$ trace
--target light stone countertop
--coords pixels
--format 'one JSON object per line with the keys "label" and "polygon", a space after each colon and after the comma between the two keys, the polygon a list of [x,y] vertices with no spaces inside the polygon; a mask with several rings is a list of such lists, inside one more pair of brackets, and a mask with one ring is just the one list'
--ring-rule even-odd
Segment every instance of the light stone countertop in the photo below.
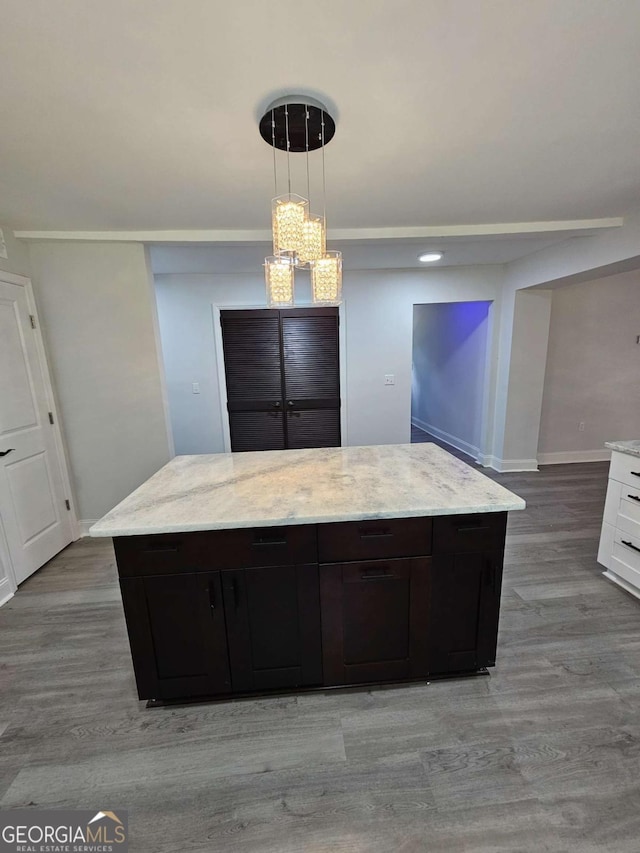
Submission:
{"label": "light stone countertop", "polygon": [[625,440],[621,441],[617,441],[605,442],[605,446],[609,449],[635,456],[640,458],[640,440]]}
{"label": "light stone countertop", "polygon": [[92,537],[107,537],[373,519],[511,511],[525,509],[524,500],[432,443],[177,456],[89,529]]}

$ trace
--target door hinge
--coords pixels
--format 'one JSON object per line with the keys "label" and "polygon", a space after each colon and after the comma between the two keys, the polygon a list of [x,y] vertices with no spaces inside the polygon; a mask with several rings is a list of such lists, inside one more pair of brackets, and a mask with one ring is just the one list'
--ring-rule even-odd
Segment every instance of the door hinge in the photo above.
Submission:
{"label": "door hinge", "polygon": [[35,316],[33,315],[29,315],[31,327],[32,329],[36,329],[36,325]]}
{"label": "door hinge", "polygon": [[67,499],[65,499],[65,505],[67,510],[70,511],[71,509],[70,501]]}
{"label": "door hinge", "polygon": [[48,418],[51,425],[55,424],[54,423],[54,419],[53,414],[52,412],[48,412]]}

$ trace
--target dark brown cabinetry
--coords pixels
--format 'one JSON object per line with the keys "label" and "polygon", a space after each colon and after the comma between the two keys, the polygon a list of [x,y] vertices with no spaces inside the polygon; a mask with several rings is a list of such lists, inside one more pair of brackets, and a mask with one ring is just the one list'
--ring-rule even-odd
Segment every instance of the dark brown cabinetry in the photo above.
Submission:
{"label": "dark brown cabinetry", "polygon": [[495,662],[506,513],[425,518],[391,519],[247,530],[230,530],[117,538],[114,542],[139,696],[151,699],[185,699],[195,697],[253,694],[271,690],[410,680],[451,673],[474,672]]}
{"label": "dark brown cabinetry", "polygon": [[329,684],[344,684],[400,680],[425,676],[428,672],[427,650],[428,588],[430,558],[409,558],[385,561],[344,563],[321,567],[321,600],[323,616],[322,631],[324,671]]}
{"label": "dark brown cabinetry", "polygon": [[188,696],[227,693],[231,690],[231,685],[227,651],[220,572],[196,574],[191,573],[132,578],[121,578],[120,582],[139,695],[143,698],[173,699]]}
{"label": "dark brown cabinetry", "polygon": [[322,684],[322,668],[320,638],[320,609],[318,589],[318,570],[316,565],[252,568],[222,573],[229,652],[233,691],[246,692],[269,689],[316,685]]}
{"label": "dark brown cabinetry", "polygon": [[429,670],[435,674],[474,670],[495,664],[506,518],[506,514],[486,514],[450,516],[440,518],[434,529],[434,554],[431,577],[431,596],[429,614]]}
{"label": "dark brown cabinetry", "polygon": [[340,446],[340,405],[338,312],[335,307],[306,309],[226,310],[221,315],[231,446],[233,451],[270,450]]}

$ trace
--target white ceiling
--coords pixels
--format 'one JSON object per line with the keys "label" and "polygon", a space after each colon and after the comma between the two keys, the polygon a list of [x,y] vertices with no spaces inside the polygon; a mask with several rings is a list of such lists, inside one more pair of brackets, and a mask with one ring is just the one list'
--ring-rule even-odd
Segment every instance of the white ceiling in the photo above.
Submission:
{"label": "white ceiling", "polygon": [[[19,229],[125,229],[264,228],[268,223],[273,184],[271,151],[256,130],[259,108],[275,96],[294,89],[321,96],[337,105],[337,133],[326,149],[329,226],[343,228],[586,219],[620,215],[640,203],[640,4],[637,0],[263,0],[63,0],[0,0],[0,218]],[[302,189],[303,155],[292,155],[296,188]],[[311,165],[317,175],[318,154]]]}

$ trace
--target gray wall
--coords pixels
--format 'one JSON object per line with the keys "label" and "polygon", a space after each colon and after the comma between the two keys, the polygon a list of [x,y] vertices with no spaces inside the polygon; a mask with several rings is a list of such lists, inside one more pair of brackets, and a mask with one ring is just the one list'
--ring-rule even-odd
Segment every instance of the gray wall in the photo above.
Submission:
{"label": "gray wall", "polygon": [[[640,346],[636,342],[640,329],[640,270],[558,289],[553,292],[549,344],[545,378],[539,443],[540,461],[560,461],[564,458],[605,458],[604,442],[608,440],[640,438]],[[580,421],[585,423],[584,431],[579,430]]]}
{"label": "gray wall", "polygon": [[477,457],[481,443],[485,393],[485,376],[489,311],[491,302],[461,302],[414,306],[413,318],[413,341],[412,422],[468,453]]}
{"label": "gray wall", "polygon": [[30,255],[34,287],[63,423],[79,517],[85,520],[98,519],[170,459],[171,447],[166,425],[162,378],[154,326],[155,304],[145,250],[141,244],[44,242],[31,244]]}
{"label": "gray wall", "polygon": [[[345,341],[340,355],[347,374],[342,392],[343,404],[346,408],[346,432],[342,441],[351,445],[402,443],[410,441],[413,304],[449,301],[492,300],[500,298],[502,270],[496,266],[460,267],[429,271],[406,271],[346,272],[344,278],[343,330]],[[163,350],[176,453],[217,452],[223,449],[222,424],[226,414],[218,385],[211,306],[265,306],[264,281],[261,275],[156,274],[155,279]],[[395,385],[385,387],[384,374],[395,375]],[[192,394],[192,382],[200,382],[201,394]],[[303,302],[308,293],[302,288],[300,295]]]}
{"label": "gray wall", "polygon": [[[525,291],[517,291],[514,295],[507,390],[505,397],[506,410],[504,424],[503,459],[508,460],[510,469],[536,469],[538,444],[551,306],[551,292],[539,288]],[[505,294],[503,305],[509,301],[509,295]]]}

